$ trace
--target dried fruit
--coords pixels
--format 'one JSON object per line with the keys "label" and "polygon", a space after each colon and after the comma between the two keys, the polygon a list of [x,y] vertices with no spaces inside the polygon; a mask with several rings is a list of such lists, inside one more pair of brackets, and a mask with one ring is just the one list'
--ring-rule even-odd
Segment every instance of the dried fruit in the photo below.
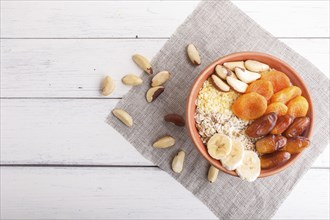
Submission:
{"label": "dried fruit", "polygon": [[294,117],[302,117],[306,116],[307,113],[309,108],[309,104],[307,100],[303,96],[299,96],[295,98],[288,102],[287,106],[288,108],[287,114],[291,115]]}
{"label": "dried fruit", "polygon": [[199,53],[196,48],[193,44],[189,44],[187,48],[187,50],[188,56],[191,61],[194,65],[200,65],[201,63],[201,61]]}
{"label": "dried fruit", "polygon": [[151,86],[153,87],[163,85],[170,77],[170,73],[167,71],[162,71],[158,73],[152,78],[152,81]]}
{"label": "dried fruit", "polygon": [[177,173],[181,173],[183,169],[183,167],[185,156],[185,152],[181,150],[182,151],[179,151],[177,155],[173,158],[172,165],[172,170]]}
{"label": "dried fruit", "polygon": [[237,78],[235,74],[228,68],[221,65],[217,65],[215,68],[215,72],[221,79],[226,80],[227,77],[230,76],[234,78]]}
{"label": "dried fruit", "polygon": [[210,79],[211,79],[211,83],[212,83],[214,87],[220,91],[224,92],[228,92],[230,89],[230,88],[223,80],[222,82],[222,78],[221,80],[217,75],[213,74]]}
{"label": "dried fruit", "polygon": [[165,136],[159,139],[155,142],[153,143],[153,147],[158,148],[167,148],[173,146],[175,143],[176,142],[174,138],[170,136]]}
{"label": "dried fruit", "polygon": [[275,125],[277,120],[277,114],[272,112],[261,117],[254,121],[249,125],[245,131],[246,134],[250,137],[256,138],[259,137],[266,135],[273,129]]}
{"label": "dried fruit", "polygon": [[122,122],[129,127],[131,127],[133,124],[133,120],[131,116],[125,111],[122,109],[114,109],[112,112],[115,117],[116,117]]}
{"label": "dried fruit", "polygon": [[246,60],[244,63],[245,67],[249,70],[251,71],[258,72],[265,71],[269,69],[269,66],[266,64],[262,63],[258,61],[252,60]]}
{"label": "dried fruit", "polygon": [[255,92],[250,92],[252,93],[244,94],[237,99],[232,106],[232,110],[234,114],[238,117],[242,119],[249,120],[257,119],[265,113],[267,106],[267,100],[262,96]]}
{"label": "dried fruit", "polygon": [[111,94],[113,92],[115,88],[115,84],[113,80],[110,76],[106,76],[103,80],[101,86],[102,91],[102,95],[107,96]]}
{"label": "dried fruit", "polygon": [[261,162],[261,168],[264,169],[268,169],[273,168],[277,166],[281,165],[288,161],[291,157],[291,155],[289,152],[283,151],[278,151],[280,152],[275,152],[271,154],[268,154],[261,156],[260,160]]}
{"label": "dried fruit", "polygon": [[286,103],[292,99],[296,97],[301,95],[302,93],[301,89],[299,87],[295,86],[291,86],[289,87],[284,89],[274,94],[271,99],[271,102],[281,102]]}
{"label": "dried fruit", "polygon": [[295,137],[300,135],[307,129],[310,124],[310,118],[308,117],[298,117],[300,118],[296,118],[292,124],[285,132],[285,136],[289,138],[291,137]]}
{"label": "dried fruit", "polygon": [[131,74],[129,74],[127,75],[122,78],[122,82],[126,85],[135,86],[139,85],[143,83],[143,80],[138,76]]}
{"label": "dried fruit", "polygon": [[291,84],[290,79],[282,72],[272,69],[273,70],[262,72],[261,75],[262,75],[261,78],[263,80],[267,80],[271,82],[273,86],[273,89],[274,93],[275,93],[281,90],[290,86]]}
{"label": "dried fruit", "polygon": [[289,138],[287,139],[287,143],[282,150],[285,151],[286,151],[292,154],[300,153],[301,152],[309,146],[310,142],[308,138],[302,136],[298,136],[293,138]]}
{"label": "dried fruit", "polygon": [[256,150],[261,154],[267,154],[272,153],[282,148],[286,145],[287,140],[284,136],[278,135],[269,135],[261,139],[256,142]]}
{"label": "dried fruit", "polygon": [[247,84],[235,78],[230,76],[229,78],[229,75],[226,79],[228,84],[229,84],[231,88],[232,88],[236,91],[240,93],[244,93],[246,90],[248,86]]}
{"label": "dried fruit", "polygon": [[294,120],[294,117],[293,117],[289,115],[282,115],[284,116],[279,116],[278,118],[275,126],[270,133],[273,134],[281,134],[291,125]]}
{"label": "dried fruit", "polygon": [[175,124],[177,126],[181,126],[181,127],[185,126],[185,121],[183,117],[177,114],[169,114],[165,116],[164,119],[167,123],[168,122]]}
{"label": "dried fruit", "polygon": [[256,81],[251,83],[248,87],[245,93],[256,92],[261,95],[265,97],[267,101],[272,97],[273,93],[273,87],[271,82],[270,81],[262,80],[258,80]]}
{"label": "dried fruit", "polygon": [[253,72],[246,70],[243,68],[235,67],[235,73],[236,75],[242,82],[249,83],[253,82],[260,78],[262,76],[259,73]]}
{"label": "dried fruit", "polygon": [[266,110],[265,114],[272,112],[274,112],[279,116],[285,115],[287,112],[288,108],[284,103],[280,102],[277,102],[269,104]]}
{"label": "dried fruit", "polygon": [[216,181],[219,171],[218,169],[211,165],[208,172],[208,179],[210,183],[212,183]]}
{"label": "dried fruit", "polygon": [[162,86],[155,86],[157,87],[153,87],[148,90],[146,94],[146,98],[148,102],[152,102],[153,101],[164,91],[164,87]]}
{"label": "dried fruit", "polygon": [[232,71],[234,71],[235,67],[239,67],[245,69],[244,62],[245,61],[236,61],[232,62],[227,62],[222,65],[224,66],[231,70]]}
{"label": "dried fruit", "polygon": [[215,159],[220,160],[226,158],[230,153],[232,149],[232,139],[226,135],[216,133],[218,134],[215,134],[208,140],[207,145],[207,149],[210,156]]}

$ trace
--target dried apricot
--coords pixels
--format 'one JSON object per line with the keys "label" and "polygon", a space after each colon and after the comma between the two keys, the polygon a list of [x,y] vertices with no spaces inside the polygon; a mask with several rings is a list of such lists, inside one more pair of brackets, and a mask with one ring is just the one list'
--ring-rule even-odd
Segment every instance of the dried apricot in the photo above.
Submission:
{"label": "dried apricot", "polygon": [[279,116],[285,115],[287,112],[288,108],[284,103],[280,102],[277,102],[269,104],[266,110],[265,114],[272,112],[274,112]]}
{"label": "dried apricot", "polygon": [[292,99],[296,97],[301,95],[302,93],[301,89],[299,87],[295,86],[290,86],[290,87],[283,89],[280,91],[274,94],[271,98],[271,102],[281,102],[286,103]]}
{"label": "dried apricot", "polygon": [[273,86],[273,89],[274,93],[275,93],[281,90],[290,86],[291,84],[290,79],[282,72],[273,69],[269,71],[262,72],[261,80],[266,80],[271,82]]}
{"label": "dried apricot", "polygon": [[306,116],[307,113],[309,108],[309,104],[307,100],[303,96],[299,96],[295,98],[288,102],[287,106],[288,108],[287,114],[288,114],[294,117],[302,117]]}
{"label": "dried apricot", "polygon": [[249,85],[245,93],[255,92],[265,97],[267,101],[272,97],[273,93],[273,87],[271,82],[270,81],[262,80],[257,80]]}
{"label": "dried apricot", "polygon": [[264,114],[266,110],[267,106],[267,100],[261,95],[255,92],[250,92],[252,93],[244,94],[237,99],[232,106],[232,110],[236,116],[242,119],[248,120],[252,120],[258,118]]}

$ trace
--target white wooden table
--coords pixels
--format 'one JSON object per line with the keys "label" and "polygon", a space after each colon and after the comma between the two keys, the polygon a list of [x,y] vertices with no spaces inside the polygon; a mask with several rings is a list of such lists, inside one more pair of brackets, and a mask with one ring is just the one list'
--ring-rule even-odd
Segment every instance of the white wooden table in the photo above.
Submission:
{"label": "white wooden table", "polygon": [[[56,218],[75,219],[97,218],[128,219],[168,219],[212,219],[216,218],[201,202],[165,173],[146,160],[127,142],[105,122],[105,118],[118,101],[130,89],[119,82],[124,73],[141,73],[131,60],[131,55],[137,51],[151,58],[155,55],[176,28],[197,5],[197,1],[70,1],[63,0],[45,1],[30,1],[8,0],[1,3],[1,219],[52,219]],[[329,1],[233,1],[236,5],[274,35],[311,61],[329,76]],[[302,218],[313,219],[320,218],[329,219],[329,147],[297,185],[276,214],[274,218]],[[100,80],[108,73],[117,81],[117,89],[111,97],[102,97],[99,93]]]}

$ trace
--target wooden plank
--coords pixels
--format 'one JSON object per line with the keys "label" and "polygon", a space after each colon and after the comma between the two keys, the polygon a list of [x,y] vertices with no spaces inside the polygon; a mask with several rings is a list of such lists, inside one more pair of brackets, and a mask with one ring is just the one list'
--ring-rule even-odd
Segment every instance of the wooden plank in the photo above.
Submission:
{"label": "wooden plank", "polygon": [[[2,1],[1,8],[1,21],[2,31],[1,36],[5,38],[82,38],[134,37],[137,35],[141,37],[169,37],[175,30],[193,10],[199,1],[128,1],[108,1]],[[329,37],[329,1],[233,1],[234,4],[271,33],[278,37]]]}
{"label": "wooden plank", "polygon": [[[114,107],[118,100],[102,99],[75,99],[71,100],[55,99],[1,99],[1,164],[72,164],[95,165],[139,165],[144,166],[152,164],[137,152],[123,137],[104,122],[106,117]],[[322,155],[318,158],[313,167],[318,167],[329,168],[329,146]]]}
{"label": "wooden plank", "polygon": [[[51,168],[1,167],[1,219],[8,219],[91,219],[211,219],[216,218],[200,201],[164,172],[156,168]],[[329,219],[329,170],[322,169],[320,170],[310,170],[295,187],[290,195],[277,212],[274,218],[279,219]]]}
{"label": "wooden plank", "polygon": [[[154,56],[166,41],[165,39],[128,40],[122,39],[113,40],[97,39],[73,39],[33,40],[29,39],[19,40],[1,40],[1,97],[89,97],[98,98],[102,97],[99,92],[100,82],[104,75],[108,74],[112,76],[116,82],[117,87],[111,97],[120,97],[128,91],[130,87],[126,86],[121,83],[121,77],[130,72],[138,74],[142,71],[135,65],[131,59],[131,55],[135,53],[141,53],[150,58]],[[329,39],[281,39],[287,44],[304,56],[321,69],[324,73],[329,74]]]}

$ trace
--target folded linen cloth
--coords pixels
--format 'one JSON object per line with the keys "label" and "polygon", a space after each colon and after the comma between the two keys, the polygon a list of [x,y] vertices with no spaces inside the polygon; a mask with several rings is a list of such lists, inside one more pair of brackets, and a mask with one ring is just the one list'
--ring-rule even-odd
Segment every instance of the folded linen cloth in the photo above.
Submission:
{"label": "folded linen cloth", "polygon": [[[128,128],[111,114],[107,117],[107,122],[126,138],[141,154],[165,171],[201,200],[218,218],[231,219],[260,219],[271,218],[297,182],[310,167],[319,154],[324,150],[328,143],[329,129],[329,79],[307,60],[271,35],[252,20],[229,1],[203,1],[176,31],[152,60],[152,65],[155,72],[167,70],[171,73],[171,78],[165,85],[165,91],[153,103],[146,103],[145,94],[149,87],[151,78],[144,73],[141,76],[145,83],[138,87],[133,87],[115,107],[125,109],[135,119],[133,128]],[[184,114],[186,101],[189,91],[194,80],[201,71],[214,60],[225,55],[241,51],[259,51],[274,55],[290,64],[301,76],[311,92],[315,110],[314,134],[312,138],[312,144],[294,164],[278,174],[265,178],[259,179],[252,183],[247,182],[235,177],[220,172],[217,181],[211,184],[207,181],[208,163],[197,151],[189,137],[185,128],[177,127],[163,121],[163,116],[169,113]],[[186,157],[183,170],[181,174],[174,173],[171,168],[172,159],[180,149],[186,151]],[[186,46],[192,42],[199,50],[202,60],[202,64],[196,67],[191,64],[187,57]],[[177,141],[174,147],[166,149],[156,149],[151,146],[154,141],[167,134],[172,135]]]}

